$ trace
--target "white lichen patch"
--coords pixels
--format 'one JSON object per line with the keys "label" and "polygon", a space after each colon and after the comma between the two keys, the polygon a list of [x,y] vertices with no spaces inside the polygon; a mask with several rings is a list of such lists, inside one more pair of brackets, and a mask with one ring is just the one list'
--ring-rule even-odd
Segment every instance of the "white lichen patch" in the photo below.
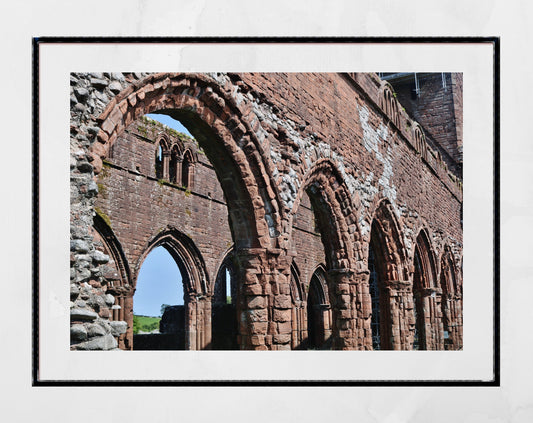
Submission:
{"label": "white lichen patch", "polygon": [[396,202],[397,194],[397,189],[391,181],[393,176],[393,154],[390,146],[387,147],[385,156],[381,153],[380,148],[381,143],[387,140],[388,134],[388,128],[381,123],[377,129],[374,129],[369,122],[369,111],[365,106],[358,108],[360,122],[363,129],[363,144],[366,149],[374,154],[377,160],[383,164],[384,168],[383,172],[378,180],[378,184],[382,187],[383,195],[388,198],[398,215]]}
{"label": "white lichen patch", "polygon": [[374,180],[374,173],[370,172],[367,176],[361,175],[361,178],[355,180],[355,190],[357,190],[360,199],[362,212],[360,214],[358,221],[362,236],[366,236],[370,232],[371,228],[370,224],[365,218],[372,203],[373,199],[378,192],[378,189],[373,182]]}

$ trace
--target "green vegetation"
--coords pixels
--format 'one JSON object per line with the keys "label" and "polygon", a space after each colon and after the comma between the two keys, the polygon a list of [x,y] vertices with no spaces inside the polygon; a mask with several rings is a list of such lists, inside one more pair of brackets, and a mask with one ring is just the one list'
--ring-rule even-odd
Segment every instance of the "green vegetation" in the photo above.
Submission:
{"label": "green vegetation", "polygon": [[134,315],[133,318],[133,334],[138,334],[139,331],[146,332],[151,332],[155,330],[159,330],[159,325],[161,318],[159,317],[142,316]]}

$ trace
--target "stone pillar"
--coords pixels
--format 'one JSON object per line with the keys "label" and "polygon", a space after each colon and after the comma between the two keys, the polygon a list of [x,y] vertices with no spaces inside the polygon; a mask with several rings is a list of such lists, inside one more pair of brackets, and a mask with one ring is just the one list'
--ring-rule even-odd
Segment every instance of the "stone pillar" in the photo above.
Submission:
{"label": "stone pillar", "polygon": [[177,158],[176,163],[175,175],[173,175],[174,177],[175,184],[178,185],[182,186],[183,185],[182,176],[182,160],[179,158]]}
{"label": "stone pillar", "polygon": [[203,333],[204,331],[204,343],[201,349],[212,349],[212,302],[214,296],[210,295],[203,298],[204,322]]}
{"label": "stone pillar", "polygon": [[454,301],[456,313],[456,324],[454,332],[455,338],[454,346],[456,346],[456,349],[463,349],[463,305],[461,296],[457,296]]}
{"label": "stone pillar", "polygon": [[168,152],[163,152],[162,167],[162,179],[169,179],[169,171],[170,153]]}
{"label": "stone pillar", "polygon": [[323,304],[321,306],[322,320],[324,324],[324,341],[326,341],[332,336],[331,315],[331,308],[329,304]]}
{"label": "stone pillar", "polygon": [[290,292],[290,267],[286,256],[278,249],[270,249],[257,248],[237,250],[236,255],[240,276],[237,304],[237,309],[239,329],[239,343],[241,349],[268,350],[289,350],[291,346],[292,318],[292,302]]}
{"label": "stone pillar", "polygon": [[239,274],[237,296],[238,340],[241,349],[267,350],[266,338],[269,325],[268,300],[269,293],[266,289],[267,285],[265,282],[266,275],[264,266],[265,262],[265,249],[241,249],[236,251],[236,260]]}
{"label": "stone pillar", "polygon": [[372,314],[372,298],[370,292],[369,279],[369,275],[368,271],[359,273],[359,281],[357,285],[357,304],[356,308],[358,321],[357,322],[357,341],[358,349],[363,350],[372,350],[373,348],[372,330],[371,326]]}
{"label": "stone pillar", "polygon": [[185,350],[197,350],[197,328],[196,324],[197,320],[197,301],[196,296],[192,295],[186,300],[185,313]]}
{"label": "stone pillar", "polygon": [[332,349],[347,350],[357,349],[357,316],[356,312],[357,296],[357,282],[352,269],[336,269],[328,272],[329,284],[330,301],[332,308]]}
{"label": "stone pillar", "polygon": [[442,291],[440,288],[430,287],[428,288],[424,288],[421,292],[421,303],[423,307],[423,322],[425,335],[424,340],[426,350],[444,350],[444,339],[442,317],[442,306],[441,308]]}
{"label": "stone pillar", "polygon": [[449,295],[448,298],[443,299],[446,303],[444,309],[446,314],[445,318],[448,320],[449,341],[445,343],[445,349],[457,350],[462,348],[462,311],[461,298],[458,296],[453,296]]}
{"label": "stone pillar", "polygon": [[412,285],[410,281],[387,281],[384,283],[388,310],[388,322],[387,333],[383,335],[388,337],[385,344],[387,349],[398,350],[411,350],[414,339],[415,322],[414,313],[414,306],[412,292]]}
{"label": "stone pillar", "polygon": [[124,298],[123,318],[127,324],[127,331],[125,335],[124,342],[124,349],[129,350],[133,350],[133,293]]}

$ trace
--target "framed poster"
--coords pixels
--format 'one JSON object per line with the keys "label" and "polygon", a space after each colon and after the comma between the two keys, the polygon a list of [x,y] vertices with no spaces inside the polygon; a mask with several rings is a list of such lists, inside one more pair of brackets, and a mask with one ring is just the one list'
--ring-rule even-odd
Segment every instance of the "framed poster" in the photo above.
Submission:
{"label": "framed poster", "polygon": [[[488,38],[34,38],[34,332],[33,385],[235,386],[499,386],[499,39]],[[160,245],[175,257],[183,284],[183,349],[136,352],[133,325],[137,277],[144,259]],[[235,351],[215,349],[217,281],[223,280],[225,307],[235,304]],[[179,120],[193,135],[186,139],[154,121],[162,115]],[[217,206],[231,216],[217,225],[212,215]],[[108,263],[114,276],[103,274]]]}

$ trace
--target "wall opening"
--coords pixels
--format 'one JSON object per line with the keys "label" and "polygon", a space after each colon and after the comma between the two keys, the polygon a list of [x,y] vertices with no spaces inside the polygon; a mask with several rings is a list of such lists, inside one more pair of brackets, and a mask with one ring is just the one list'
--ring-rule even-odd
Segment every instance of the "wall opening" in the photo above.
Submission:
{"label": "wall opening", "polygon": [[414,261],[413,287],[415,323],[415,337],[413,349],[427,350],[428,349],[444,349],[439,345],[443,342],[441,331],[439,327],[440,319],[436,310],[440,307],[441,295],[437,293],[436,280],[436,270],[427,235],[423,229],[417,237],[417,243],[415,248]]}
{"label": "wall opening", "polygon": [[237,292],[236,271],[231,254],[225,259],[218,272],[215,285],[212,307],[212,349],[217,350],[233,350],[238,349],[238,332],[236,308]]}
{"label": "wall opening", "polygon": [[310,282],[307,298],[307,330],[308,334],[307,345],[307,349],[331,349],[331,342],[330,319],[329,312],[330,308],[324,291],[325,277],[324,273],[321,269],[317,269],[313,275]]}
{"label": "wall opening", "polygon": [[370,244],[369,249],[368,263],[369,273],[369,288],[372,305],[371,309],[372,311],[371,323],[372,339],[372,346],[374,350],[380,350],[381,348],[380,314],[380,292],[379,294],[380,284],[376,267],[374,250]]}
{"label": "wall opening", "polygon": [[413,347],[414,350],[425,350],[425,322],[423,310],[423,296],[422,298],[423,280],[422,278],[423,272],[418,246],[415,250],[414,263],[415,270],[413,278],[413,295],[414,293],[413,309],[415,321],[415,329]]}
{"label": "wall opening", "polygon": [[389,221],[378,224],[378,220],[374,219],[371,229],[371,238],[369,246],[368,265],[369,273],[369,287],[371,298],[371,308],[372,314],[371,318],[372,344],[374,350],[392,350],[391,316],[389,298],[385,288],[385,284],[388,279],[388,264],[385,258],[390,256],[387,250],[388,247],[383,238],[382,223],[389,227]]}
{"label": "wall opening", "polygon": [[182,276],[178,264],[173,256],[164,247],[160,246],[153,249],[144,260],[138,275],[135,293],[133,299],[133,350],[178,350],[185,349],[185,336],[186,330],[185,323],[184,300]]}

